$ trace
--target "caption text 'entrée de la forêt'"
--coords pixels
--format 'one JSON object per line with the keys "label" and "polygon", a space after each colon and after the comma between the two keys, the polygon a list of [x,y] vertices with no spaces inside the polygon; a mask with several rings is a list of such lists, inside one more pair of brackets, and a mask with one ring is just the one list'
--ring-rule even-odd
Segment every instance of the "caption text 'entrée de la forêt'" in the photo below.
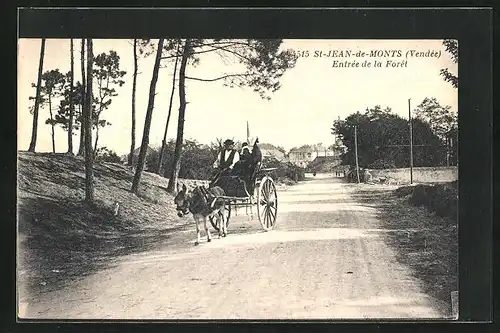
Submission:
{"label": "caption text 'entr\u00e9e de la for\u00eat'", "polygon": [[363,50],[341,49],[331,49],[329,50],[295,50],[295,54],[300,58],[337,58],[332,61],[331,67],[336,68],[404,68],[408,67],[408,59],[413,58],[441,58],[441,50],[427,50],[423,51],[414,49],[403,50],[399,49],[387,49],[371,50],[367,51]]}

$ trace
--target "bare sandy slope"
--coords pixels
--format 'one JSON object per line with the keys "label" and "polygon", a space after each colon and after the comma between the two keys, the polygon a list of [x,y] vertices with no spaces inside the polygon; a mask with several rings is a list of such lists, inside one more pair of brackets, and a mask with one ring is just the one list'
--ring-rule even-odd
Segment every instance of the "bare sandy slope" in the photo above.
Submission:
{"label": "bare sandy slope", "polygon": [[351,194],[352,186],[328,177],[317,178],[279,192],[278,223],[273,232],[261,232],[259,222],[246,216],[245,209],[240,209],[237,216],[231,221],[228,238],[218,239],[216,235],[211,243],[202,242],[200,246],[194,247],[194,227],[171,238],[160,250],[122,257],[109,268],[81,280],[66,288],[34,298],[20,305],[21,316],[28,318],[105,319],[293,319],[392,318],[437,318],[445,316],[437,310],[434,300],[422,293],[419,283],[411,275],[407,268],[396,262],[395,254],[384,242],[375,209],[353,201]]}

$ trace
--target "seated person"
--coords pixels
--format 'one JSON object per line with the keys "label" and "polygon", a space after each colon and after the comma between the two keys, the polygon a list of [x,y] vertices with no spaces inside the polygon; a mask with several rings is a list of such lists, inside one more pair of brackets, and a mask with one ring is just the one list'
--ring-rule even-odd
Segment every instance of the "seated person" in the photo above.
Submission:
{"label": "seated person", "polygon": [[238,162],[234,164],[233,173],[231,174],[243,177],[248,170],[248,166],[249,168],[251,154],[249,150],[248,145],[245,141],[242,145],[242,148],[240,154],[240,158]]}
{"label": "seated person", "polygon": [[254,144],[251,154],[251,159],[253,163],[261,163],[263,158],[262,153],[258,145],[259,141],[259,139],[257,138]]}
{"label": "seated person", "polygon": [[242,161],[246,161],[251,155],[250,151],[249,150],[248,143],[246,142],[245,141],[242,145],[242,149],[240,155],[240,160]]}
{"label": "seated person", "polygon": [[[260,149],[257,144],[259,143],[257,138],[250,153],[249,148],[248,150],[248,145],[244,143],[242,149],[241,168],[240,177],[248,183],[252,181],[252,177],[256,167],[258,163],[262,163],[262,153]],[[236,165],[235,168],[236,171]]]}
{"label": "seated person", "polygon": [[[253,179],[254,173],[258,164],[262,163],[263,156],[259,146],[258,145],[259,141],[258,138],[257,138],[254,144],[250,155],[247,160],[247,166],[246,170],[245,180],[247,184],[251,184],[255,179]],[[253,194],[254,190],[253,186],[248,186],[250,187],[247,187],[249,194]]]}
{"label": "seated person", "polygon": [[[251,154],[248,148],[248,144],[243,144],[241,155],[243,159],[240,161],[240,154],[234,150],[234,143],[231,139],[224,142],[224,150],[220,152],[214,164],[214,168],[217,168],[221,171],[211,180],[209,187],[215,186],[216,185],[222,187],[228,196],[246,196],[242,191],[244,189],[239,185],[243,181],[248,192],[251,194],[253,193],[253,186],[251,186],[253,173],[257,163],[262,162],[262,154],[257,144],[258,142],[258,138],[254,144]],[[238,176],[235,178],[230,178],[227,176]]]}
{"label": "seated person", "polygon": [[234,148],[234,142],[228,138],[224,143],[224,149],[218,154],[217,159],[213,162],[213,167],[220,170],[220,176],[227,175],[231,175],[233,169],[235,165],[239,160],[239,154]]}

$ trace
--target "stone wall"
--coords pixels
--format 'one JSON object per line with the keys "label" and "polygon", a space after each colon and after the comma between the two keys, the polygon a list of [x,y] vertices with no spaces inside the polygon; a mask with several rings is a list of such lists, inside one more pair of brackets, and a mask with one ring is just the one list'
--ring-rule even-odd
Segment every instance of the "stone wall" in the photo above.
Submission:
{"label": "stone wall", "polygon": [[[458,167],[454,166],[450,167],[417,167],[413,168],[413,183],[451,182],[458,179]],[[384,177],[398,181],[400,183],[410,183],[410,168],[397,168],[395,169],[370,169],[368,170],[373,178],[379,178]]]}

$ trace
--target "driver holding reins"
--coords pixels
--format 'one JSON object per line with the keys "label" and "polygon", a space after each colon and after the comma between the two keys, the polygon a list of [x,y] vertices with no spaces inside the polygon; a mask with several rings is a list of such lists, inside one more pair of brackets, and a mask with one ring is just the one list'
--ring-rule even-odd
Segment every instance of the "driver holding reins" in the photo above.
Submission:
{"label": "driver holding reins", "polygon": [[224,143],[224,149],[218,154],[217,158],[214,162],[213,167],[220,169],[222,174],[231,174],[235,164],[240,160],[239,152],[234,149],[234,141],[230,139],[226,139]]}

